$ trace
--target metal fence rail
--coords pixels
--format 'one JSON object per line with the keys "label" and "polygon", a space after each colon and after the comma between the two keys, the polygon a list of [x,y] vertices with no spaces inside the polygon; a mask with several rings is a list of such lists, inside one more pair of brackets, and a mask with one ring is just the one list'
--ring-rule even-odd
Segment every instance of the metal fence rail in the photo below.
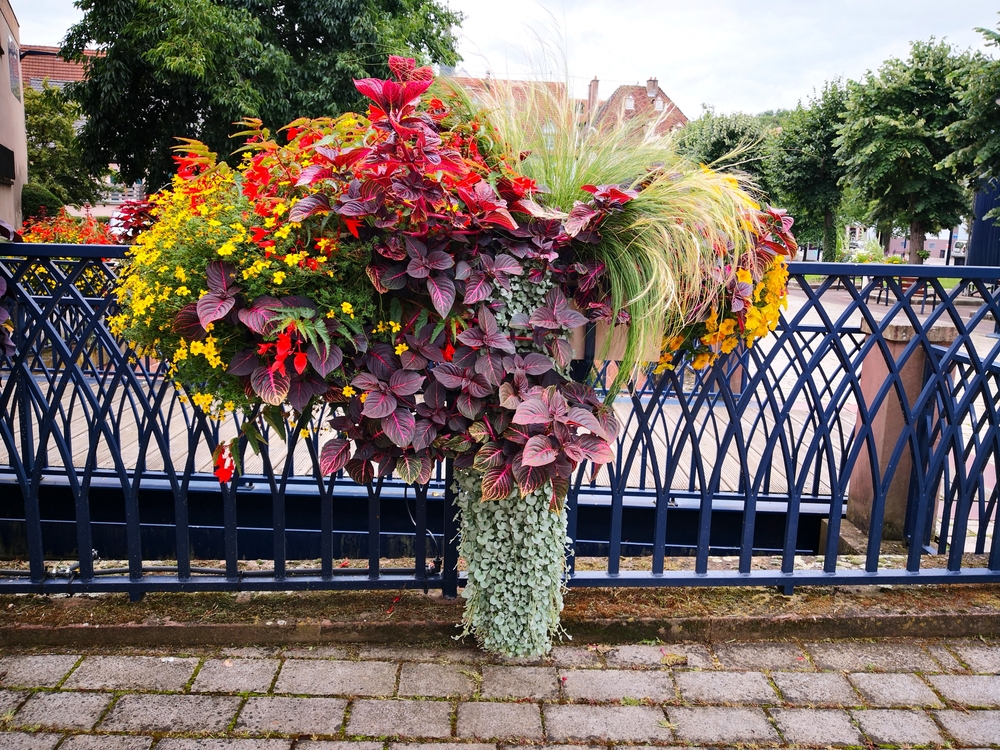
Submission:
{"label": "metal fence rail", "polygon": [[[614,462],[606,467],[581,466],[567,506],[576,555],[601,557],[602,570],[568,559],[568,585],[801,585],[818,583],[1000,581],[1000,545],[997,541],[1000,369],[995,320],[1000,320],[999,269],[792,263],[790,305],[775,335],[698,373],[683,365],[660,376],[649,375],[614,403],[623,427]],[[454,593],[458,584],[456,522],[443,466],[427,487],[408,487],[393,478],[365,488],[344,475],[324,479],[317,469],[327,412],[305,425],[289,425],[287,445],[272,433],[259,457],[240,446],[245,472],[234,487],[221,487],[212,474],[211,455],[219,440],[237,434],[238,421],[210,421],[177,392],[162,363],[137,359],[107,330],[115,268],[123,248],[10,244],[3,249],[32,255],[0,257],[0,273],[8,280],[17,352],[0,366],[0,556],[14,560],[0,574],[0,591],[46,591],[261,590],[420,587]],[[838,556],[842,526],[851,520],[868,539],[860,560]],[[880,553],[893,535],[906,544],[897,566],[880,566]],[[599,389],[615,365],[606,362],[593,373]],[[91,551],[126,564],[108,569]],[[53,560],[75,560],[60,569]]]}

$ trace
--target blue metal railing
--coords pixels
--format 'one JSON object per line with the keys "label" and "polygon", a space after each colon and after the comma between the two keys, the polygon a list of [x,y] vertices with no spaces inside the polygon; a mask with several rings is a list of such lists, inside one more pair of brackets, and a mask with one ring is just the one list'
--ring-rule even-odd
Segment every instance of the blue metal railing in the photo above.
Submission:
{"label": "blue metal railing", "polygon": [[[774,335],[700,373],[683,365],[660,376],[648,375],[614,403],[623,427],[613,464],[603,467],[581,466],[567,506],[576,555],[602,557],[603,570],[575,570],[576,557],[570,556],[568,585],[801,585],[818,583],[1000,581],[1000,544],[997,540],[1000,372],[994,322],[1000,319],[1000,270],[994,268],[793,263],[789,307]],[[17,561],[0,572],[0,591],[109,591],[370,588],[423,587],[454,593],[460,583],[453,502],[442,466],[428,487],[407,487],[393,478],[365,488],[343,475],[324,479],[317,470],[321,428],[330,413],[317,414],[306,438],[291,428],[287,446],[271,435],[259,458],[240,446],[246,471],[235,487],[220,487],[211,472],[211,452],[222,438],[237,434],[238,424],[209,421],[178,394],[160,362],[136,360],[107,328],[115,268],[125,249],[102,246],[6,245],[0,263],[14,315],[16,355],[0,365],[0,548],[0,556]],[[868,538],[859,567],[837,554],[846,522]],[[906,548],[897,566],[881,565],[882,544],[895,535]],[[613,373],[607,362],[593,374],[599,389]],[[91,550],[126,564],[113,569],[96,562]],[[643,556],[643,570],[626,570],[625,556]],[[76,563],[54,569],[54,559]],[[387,570],[382,560],[402,560]]]}

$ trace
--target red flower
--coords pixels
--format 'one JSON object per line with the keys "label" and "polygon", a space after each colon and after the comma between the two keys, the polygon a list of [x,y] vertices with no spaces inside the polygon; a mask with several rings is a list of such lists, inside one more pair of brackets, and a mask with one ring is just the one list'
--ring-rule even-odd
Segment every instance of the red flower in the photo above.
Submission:
{"label": "red flower", "polygon": [[231,451],[231,445],[228,443],[223,443],[216,449],[215,456],[215,468],[214,473],[221,483],[229,482],[234,474],[235,464]]}

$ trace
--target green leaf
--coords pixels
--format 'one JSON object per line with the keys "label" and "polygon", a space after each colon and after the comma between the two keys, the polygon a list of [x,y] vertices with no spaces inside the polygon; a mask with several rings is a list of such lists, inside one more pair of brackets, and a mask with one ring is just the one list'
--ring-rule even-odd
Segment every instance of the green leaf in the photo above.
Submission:
{"label": "green leaf", "polygon": [[281,406],[268,406],[262,410],[262,416],[266,423],[271,426],[282,441],[286,441],[287,437],[286,424]]}

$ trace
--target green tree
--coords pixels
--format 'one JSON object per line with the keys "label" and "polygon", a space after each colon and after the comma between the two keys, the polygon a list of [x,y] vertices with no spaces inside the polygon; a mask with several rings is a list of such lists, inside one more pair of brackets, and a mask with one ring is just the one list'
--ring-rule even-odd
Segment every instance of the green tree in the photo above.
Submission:
{"label": "green tree", "polygon": [[75,126],[79,119],[79,107],[66,97],[61,89],[44,81],[41,92],[29,87],[25,89],[24,98],[29,174],[31,182],[47,189],[64,204],[96,203],[106,188],[99,179],[107,170],[107,162],[99,170],[86,167]]}
{"label": "green tree", "polygon": [[767,141],[776,130],[769,121],[775,116],[769,112],[764,118],[743,113],[717,115],[712,107],[706,107],[702,115],[685,126],[681,132],[678,147],[682,153],[697,162],[722,170],[739,170],[751,175],[764,195],[770,195],[772,190],[765,167],[765,159],[769,147]]}
{"label": "green tree", "polygon": [[260,117],[272,129],[299,117],[333,115],[357,106],[361,100],[350,79],[374,76],[388,77],[388,54],[415,55],[425,62],[454,63],[457,59],[452,29],[462,18],[436,0],[267,0],[79,0],[85,17],[69,31],[62,52],[68,58],[82,60],[85,48],[95,47],[104,54],[89,59],[87,79],[70,88],[86,119],[81,135],[88,166],[117,163],[124,183],[144,178],[154,189],[167,182],[174,169],[170,154],[177,137],[200,139],[222,155],[232,152],[233,123],[245,117]]}
{"label": "green tree", "polygon": [[837,237],[840,227],[837,218],[843,195],[844,166],[837,157],[835,142],[842,124],[840,116],[845,107],[846,89],[842,82],[834,81],[826,84],[822,92],[811,100],[807,107],[799,106],[788,115],[779,133],[775,134],[767,160],[768,180],[776,192],[775,199],[796,218],[796,235],[804,239],[822,239],[823,261],[833,262],[836,258]]}
{"label": "green tree", "polygon": [[957,223],[968,205],[960,177],[954,168],[941,165],[953,149],[946,139],[945,129],[960,119],[960,102],[963,95],[961,73],[969,64],[969,53],[955,54],[949,44],[932,42],[912,43],[910,57],[905,61],[891,59],[883,64],[877,75],[869,73],[863,82],[849,82],[844,126],[837,141],[839,156],[846,166],[846,179],[854,183],[864,199],[872,202],[872,221],[881,224],[899,224],[909,227],[910,263],[921,263],[926,234]]}

